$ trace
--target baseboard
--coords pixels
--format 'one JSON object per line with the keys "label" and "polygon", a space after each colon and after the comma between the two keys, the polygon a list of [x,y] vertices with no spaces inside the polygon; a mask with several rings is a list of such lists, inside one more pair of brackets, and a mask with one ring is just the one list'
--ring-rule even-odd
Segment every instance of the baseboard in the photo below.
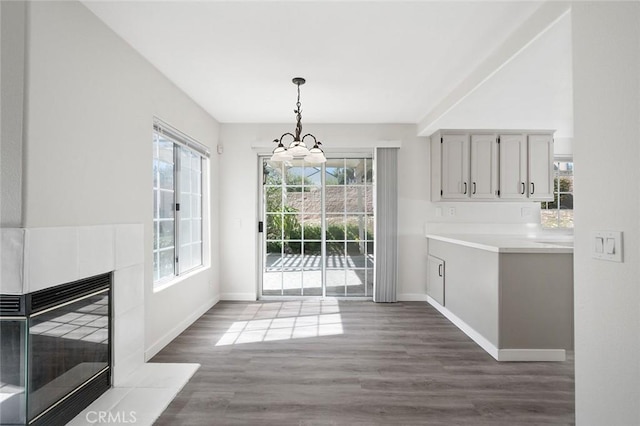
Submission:
{"label": "baseboard", "polygon": [[498,360],[501,361],[566,361],[566,351],[563,349],[499,349]]}
{"label": "baseboard", "polygon": [[400,301],[417,301],[426,302],[427,300],[427,296],[426,294],[416,293],[404,293],[402,294],[398,294],[397,296],[397,300]]}
{"label": "baseboard", "polygon": [[[231,301],[255,301],[258,299],[254,293],[221,293],[220,300]],[[402,294],[397,294],[397,301],[421,301],[426,302],[427,298],[426,294],[414,293],[406,293]]]}
{"label": "baseboard", "polygon": [[221,293],[220,298],[220,300],[229,301],[256,301],[257,297],[255,293]]}
{"label": "baseboard", "polygon": [[427,295],[427,302],[430,304],[441,313],[462,331],[473,340],[495,359],[499,360],[498,348],[496,347],[488,340],[462,320],[446,308],[441,305],[434,299]]}
{"label": "baseboard", "polygon": [[427,296],[427,301],[462,331],[494,358],[498,361],[566,361],[566,353],[564,349],[499,349],[483,336],[462,320],[446,308],[441,305],[431,297]]}
{"label": "baseboard", "polygon": [[218,297],[214,297],[199,307],[190,315],[170,330],[153,344],[145,350],[145,362],[147,362],[161,350],[178,336],[220,300]]}

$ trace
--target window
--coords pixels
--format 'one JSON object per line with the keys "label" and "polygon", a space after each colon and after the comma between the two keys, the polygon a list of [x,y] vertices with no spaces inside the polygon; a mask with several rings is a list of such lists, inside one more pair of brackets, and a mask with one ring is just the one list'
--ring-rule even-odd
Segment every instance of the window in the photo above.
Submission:
{"label": "window", "polygon": [[573,161],[554,161],[554,200],[551,202],[541,202],[541,222],[543,228],[573,228],[573,178]]}
{"label": "window", "polygon": [[203,179],[209,154],[208,149],[182,133],[157,120],[154,124],[153,141],[153,192],[154,196],[153,213],[153,227],[154,285],[161,285],[176,277],[202,266],[204,246],[203,241],[203,203],[205,196],[203,189]]}

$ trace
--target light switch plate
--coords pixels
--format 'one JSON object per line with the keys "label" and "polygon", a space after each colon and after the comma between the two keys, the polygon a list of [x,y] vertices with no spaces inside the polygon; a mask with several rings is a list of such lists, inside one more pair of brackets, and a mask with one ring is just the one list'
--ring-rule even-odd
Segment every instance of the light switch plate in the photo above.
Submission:
{"label": "light switch plate", "polygon": [[592,236],[593,247],[592,252],[592,257],[596,259],[618,262],[623,262],[623,243],[622,232],[618,231],[595,231]]}

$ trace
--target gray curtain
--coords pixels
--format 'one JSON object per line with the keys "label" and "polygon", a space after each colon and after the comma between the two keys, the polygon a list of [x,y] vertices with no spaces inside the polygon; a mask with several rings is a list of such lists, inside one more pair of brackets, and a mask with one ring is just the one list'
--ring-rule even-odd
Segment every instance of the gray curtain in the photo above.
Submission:
{"label": "gray curtain", "polygon": [[374,302],[396,302],[398,268],[397,264],[398,252],[397,244],[398,230],[398,173],[397,160],[398,148],[378,148],[376,152],[376,193],[377,199],[375,244],[376,258],[376,282],[374,297]]}

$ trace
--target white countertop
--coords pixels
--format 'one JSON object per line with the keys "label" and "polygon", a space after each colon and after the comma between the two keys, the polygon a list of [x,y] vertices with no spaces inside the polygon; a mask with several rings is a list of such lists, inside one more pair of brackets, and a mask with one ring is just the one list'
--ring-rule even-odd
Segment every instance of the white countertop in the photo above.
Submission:
{"label": "white countertop", "polygon": [[476,234],[427,234],[426,238],[465,246],[500,253],[573,253],[573,237],[566,235],[540,235],[536,236],[516,235]]}

